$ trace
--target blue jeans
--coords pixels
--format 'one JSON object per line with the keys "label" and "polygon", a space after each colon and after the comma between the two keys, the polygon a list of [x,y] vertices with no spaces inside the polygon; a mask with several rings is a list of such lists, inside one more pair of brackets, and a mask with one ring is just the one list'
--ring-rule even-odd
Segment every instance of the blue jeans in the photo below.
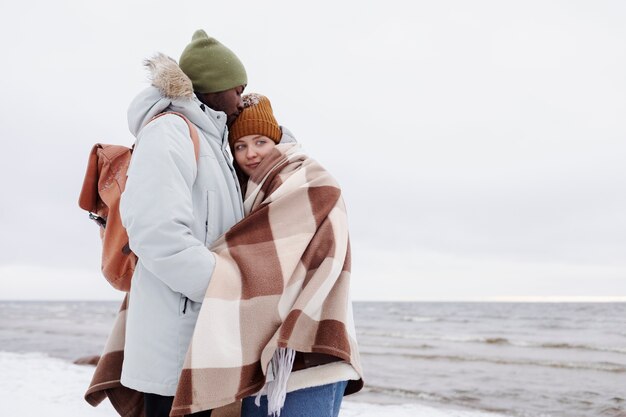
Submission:
{"label": "blue jeans", "polygon": [[[303,389],[287,393],[285,403],[280,415],[282,417],[337,417],[339,412],[347,382],[346,380],[340,382]],[[244,398],[242,404],[241,417],[268,417],[267,405],[267,396],[262,395],[259,408],[255,404],[255,396]]]}

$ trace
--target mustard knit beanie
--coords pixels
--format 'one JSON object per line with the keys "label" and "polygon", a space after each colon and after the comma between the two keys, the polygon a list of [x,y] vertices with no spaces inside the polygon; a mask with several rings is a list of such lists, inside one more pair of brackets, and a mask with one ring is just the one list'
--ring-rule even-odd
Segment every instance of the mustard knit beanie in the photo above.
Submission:
{"label": "mustard knit beanie", "polygon": [[197,30],[193,35],[192,40],[187,46],[181,55],[179,65],[182,70],[191,80],[195,92],[204,93],[213,93],[225,91],[243,85],[247,85],[247,75],[244,66],[233,52],[214,38],[208,36],[204,30]]}
{"label": "mustard knit beanie", "polygon": [[271,104],[268,98],[259,94],[253,93],[243,96],[244,108],[235,121],[229,129],[229,143],[232,147],[235,141],[240,138],[249,135],[262,135],[269,138],[278,144],[282,136],[282,131],[273,114]]}

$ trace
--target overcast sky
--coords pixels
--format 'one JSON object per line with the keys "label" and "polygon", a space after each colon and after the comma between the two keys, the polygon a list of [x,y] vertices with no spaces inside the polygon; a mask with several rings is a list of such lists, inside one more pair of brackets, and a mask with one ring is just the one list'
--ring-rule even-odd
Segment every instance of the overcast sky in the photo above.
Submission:
{"label": "overcast sky", "polygon": [[109,288],[99,273],[100,245],[97,228],[76,205],[89,151],[94,142],[132,144],[125,113],[132,98],[148,84],[141,60],[161,51],[177,59],[196,29],[202,28],[233,50],[245,64],[250,82],[246,91],[262,93],[271,99],[278,122],[290,128],[311,156],[327,167],[342,185],[348,209],[353,250],[353,297],[357,300],[472,300],[499,297],[626,297],[626,1],[523,0],[373,1],[360,0],[303,2],[117,1],[25,1],[0,3],[0,50],[2,54],[0,150],[0,299],[119,299],[121,294]]}

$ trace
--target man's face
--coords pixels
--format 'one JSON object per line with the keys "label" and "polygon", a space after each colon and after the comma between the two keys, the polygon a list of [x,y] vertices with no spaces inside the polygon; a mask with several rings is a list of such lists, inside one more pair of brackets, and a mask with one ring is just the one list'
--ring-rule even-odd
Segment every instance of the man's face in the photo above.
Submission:
{"label": "man's face", "polygon": [[230,127],[244,107],[242,97],[245,86],[241,85],[232,89],[216,93],[204,93],[198,95],[199,99],[206,105],[215,110],[224,112],[227,116],[227,125]]}

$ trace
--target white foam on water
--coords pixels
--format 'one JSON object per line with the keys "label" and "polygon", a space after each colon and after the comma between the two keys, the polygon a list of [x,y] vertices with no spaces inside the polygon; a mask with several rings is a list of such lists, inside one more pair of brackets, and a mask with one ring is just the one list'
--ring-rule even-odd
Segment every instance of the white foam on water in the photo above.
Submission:
{"label": "white foam on water", "polygon": [[0,352],[0,402],[2,406],[2,415],[31,417],[42,416],[52,417],[83,416],[115,417],[117,414],[109,402],[104,402],[95,409],[83,399],[83,395],[87,388],[94,370],[93,366],[79,366],[60,359],[52,358],[40,353],[33,353],[23,354],[7,352]]}
{"label": "white foam on water", "polygon": [[[117,414],[109,402],[105,401],[95,408],[89,405],[83,397],[93,374],[94,367],[76,365],[60,359],[52,358],[40,353],[16,353],[0,351],[0,404],[2,404],[2,415],[26,417],[65,417],[69,415],[85,417],[117,417]],[[385,405],[353,402],[347,397],[342,406],[340,417],[479,417],[500,417],[495,414],[479,412],[438,409],[417,404]]]}

